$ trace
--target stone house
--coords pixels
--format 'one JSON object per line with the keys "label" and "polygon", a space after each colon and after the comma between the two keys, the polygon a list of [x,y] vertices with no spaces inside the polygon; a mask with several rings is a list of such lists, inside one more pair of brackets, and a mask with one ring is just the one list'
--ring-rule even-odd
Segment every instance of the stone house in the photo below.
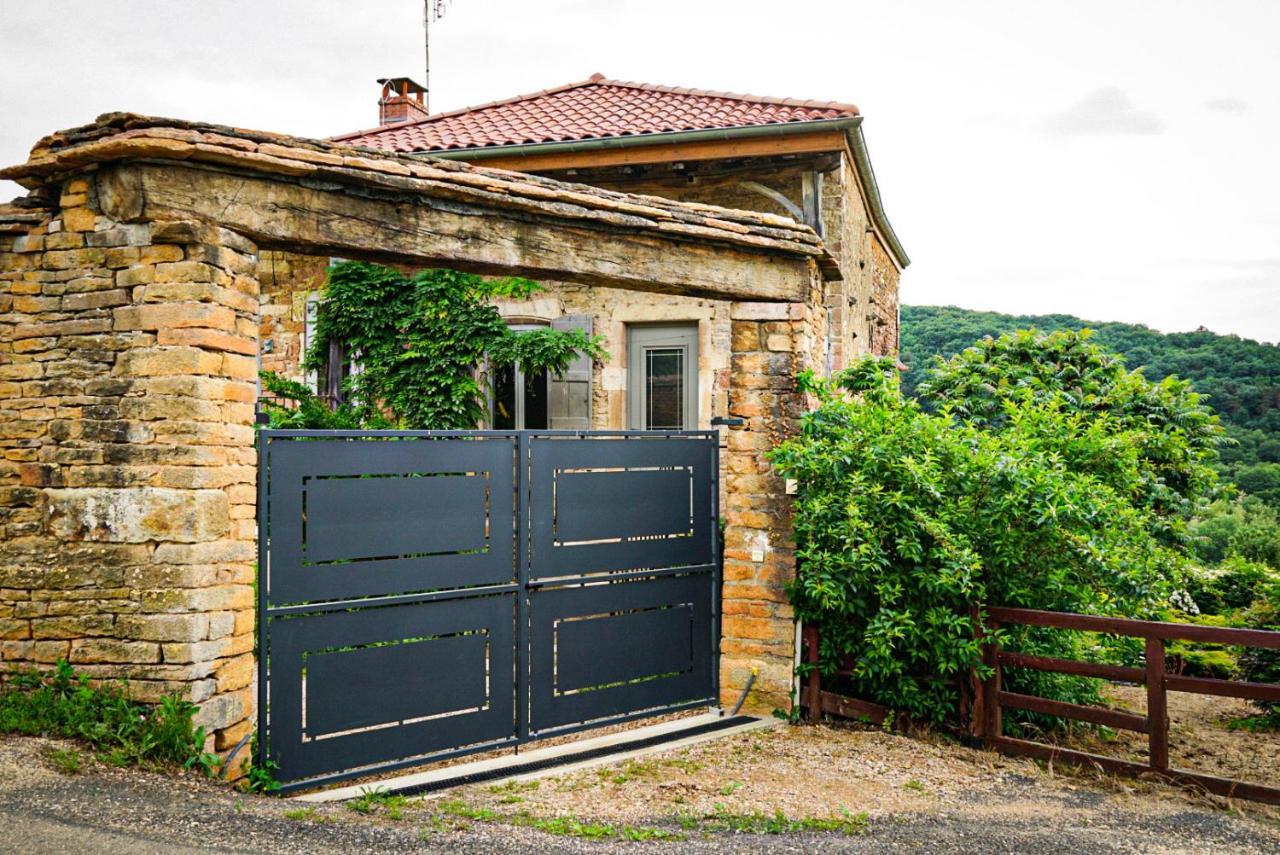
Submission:
{"label": "stone house", "polygon": [[[582,82],[430,116],[423,105],[423,89],[407,78],[382,80],[378,127],[335,137],[339,143],[407,154],[427,154],[624,192],[768,213],[809,224],[822,237],[834,262],[826,271],[825,367],[829,372],[861,354],[893,355],[898,349],[898,281],[908,259],[886,217],[861,131],[862,114],[851,104],[761,97],[614,81],[597,74]],[[575,327],[603,335],[610,359],[594,365],[583,359],[562,377],[525,378],[512,369],[496,375],[491,426],[497,428],[707,428],[713,418],[743,416],[746,402],[731,400],[728,381],[731,326],[729,303],[697,295],[657,295],[545,281],[546,291],[533,300],[499,306],[511,325]],[[303,380],[299,366],[328,259],[269,252],[262,257],[263,367]]]}
{"label": "stone house", "polygon": [[40,139],[26,162],[0,170],[30,194],[0,209],[0,661],[5,669],[66,659],[93,677],[127,677],[140,698],[177,690],[196,702],[217,751],[232,751],[249,736],[255,715],[254,590],[259,492],[254,420],[258,368],[299,375],[308,317],[332,256],[418,267],[448,265],[486,275],[527,275],[548,286],[538,300],[500,307],[511,323],[589,327],[604,337],[611,358],[555,378],[510,378],[495,408],[494,427],[707,428],[718,415],[743,421],[722,431],[723,603],[719,651],[721,700],[729,704],[754,680],[754,704],[765,709],[789,705],[797,643],[785,586],[795,573],[786,491],[766,457],[807,406],[792,382],[796,370],[838,370],[855,354],[896,352],[898,275],[908,261],[884,216],[853,106],[669,89],[597,79],[465,111],[424,116],[407,81],[388,81],[381,127],[330,141],[118,113]]}

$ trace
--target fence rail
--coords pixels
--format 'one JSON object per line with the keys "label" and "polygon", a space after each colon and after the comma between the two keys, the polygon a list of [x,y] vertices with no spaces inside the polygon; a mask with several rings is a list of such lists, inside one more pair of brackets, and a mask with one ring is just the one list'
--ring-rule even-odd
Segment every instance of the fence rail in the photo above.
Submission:
{"label": "fence rail", "polygon": [[[1170,767],[1169,754],[1169,729],[1167,694],[1171,691],[1280,702],[1280,685],[1172,675],[1165,672],[1165,643],[1174,639],[1280,650],[1280,632],[1134,620],[1016,608],[995,607],[988,609],[987,629],[992,631],[1005,624],[1097,632],[1145,639],[1145,668],[1130,668],[1031,655],[1003,650],[994,639],[984,644],[984,661],[993,675],[982,681],[980,701],[975,720],[984,743],[997,750],[1052,761],[1096,766],[1110,771],[1129,774],[1153,773],[1176,783],[1198,787],[1219,795],[1280,804],[1280,789]],[[1148,734],[1148,758],[1145,764],[1004,736],[1003,709],[1020,709]],[[1147,709],[1146,716],[1003,691],[1002,671],[1005,666],[1093,677],[1146,686]]]}
{"label": "fence rail", "polygon": [[[1041,760],[1087,766],[1125,775],[1154,775],[1175,784],[1197,788],[1219,795],[1280,805],[1280,788],[1174,768],[1170,766],[1167,694],[1172,691],[1280,703],[1280,685],[1166,674],[1165,646],[1167,641],[1182,640],[1280,650],[1280,632],[1125,619],[1017,608],[993,607],[988,609],[983,659],[992,676],[980,681],[978,694],[970,707],[969,735],[978,737],[991,749]],[[1007,624],[1095,632],[1145,639],[1145,667],[1128,667],[1043,656],[1001,649],[992,632]],[[1148,756],[1146,764],[1003,735],[1003,717],[1005,708],[1018,709],[1148,734]],[[1088,677],[1146,686],[1147,715],[1065,702],[1003,690],[1001,673],[1006,666]],[[894,712],[870,702],[824,691],[818,667],[819,628],[806,625],[804,637],[809,674],[800,698],[811,722],[825,714],[882,722]],[[849,675],[851,669],[841,668],[836,675]]]}

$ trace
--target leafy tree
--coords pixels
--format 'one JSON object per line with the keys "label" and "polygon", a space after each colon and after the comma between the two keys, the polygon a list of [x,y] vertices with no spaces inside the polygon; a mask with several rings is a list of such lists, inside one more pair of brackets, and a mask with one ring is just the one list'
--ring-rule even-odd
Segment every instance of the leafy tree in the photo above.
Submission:
{"label": "leafy tree", "polygon": [[1058,448],[1070,468],[1097,477],[1153,513],[1157,531],[1172,542],[1184,535],[1186,520],[1205,507],[1219,491],[1215,466],[1223,432],[1217,417],[1187,382],[1171,376],[1153,384],[1139,371],[1128,371],[1119,357],[1095,344],[1089,330],[1041,334],[1034,330],[1022,330],[981,341],[946,361],[940,360],[918,387],[920,394],[944,412],[971,425],[995,431],[1007,430],[1019,413],[1040,407],[1058,409],[1075,419],[1071,433]]}
{"label": "leafy tree", "polygon": [[1244,466],[1235,471],[1234,478],[1239,487],[1248,494],[1254,495],[1276,507],[1280,507],[1280,463],[1265,462]]}
{"label": "leafy tree", "polygon": [[1270,506],[1252,495],[1235,501],[1220,500],[1213,503],[1201,517],[1194,522],[1191,531],[1196,556],[1206,565],[1215,565],[1234,555],[1253,562],[1263,563],[1280,572],[1280,515]]}
{"label": "leafy tree", "polygon": [[[971,607],[987,603],[1102,614],[1147,614],[1166,601],[1183,562],[1182,555],[1151,534],[1158,520],[1151,506],[1134,500],[1149,484],[1140,435],[1115,429],[1108,416],[1080,410],[1063,392],[1009,395],[999,406],[999,430],[980,419],[964,420],[945,408],[933,414],[899,392],[893,360],[867,359],[825,382],[802,374],[798,385],[817,396],[818,408],[802,417],[799,435],[780,444],[770,456],[780,472],[800,482],[795,511],[798,571],[789,593],[799,617],[822,626],[821,669],[829,674],[848,662],[853,667],[853,692],[924,719],[940,720],[955,713],[956,680],[980,662],[980,647]],[[1046,696],[1081,700],[1092,694],[1091,685],[1054,675],[1012,670],[1010,686]],[[1027,652],[1060,652],[1061,640],[1028,631],[1018,641]]]}
{"label": "leafy tree", "polygon": [[606,358],[599,337],[589,337],[583,332],[548,329],[516,334],[505,323],[492,301],[501,297],[525,298],[541,289],[535,282],[516,278],[491,279],[448,269],[425,270],[409,276],[387,267],[360,262],[344,262],[330,267],[324,300],[319,309],[315,336],[303,364],[308,370],[326,371],[331,341],[339,342],[358,367],[343,383],[347,403],[331,413],[303,387],[271,375],[263,376],[267,390],[296,402],[295,408],[271,407],[273,425],[315,427],[397,427],[419,429],[472,429],[487,414],[487,380],[482,366],[516,364],[527,373],[562,373],[577,354]]}
{"label": "leafy tree", "polygon": [[1093,329],[1098,343],[1120,354],[1129,367],[1145,366],[1144,375],[1156,381],[1172,374],[1190,380],[1198,392],[1205,394],[1221,417],[1232,443],[1221,448],[1221,467],[1230,481],[1239,468],[1261,462],[1280,462],[1276,443],[1280,440],[1280,346],[1199,330],[1194,332],[1165,334],[1141,325],[1091,322],[1069,315],[1011,315],[948,307],[902,306],[901,357],[910,368],[903,377],[907,394],[915,394],[937,355],[947,360],[980,339],[1031,327],[1046,331]]}

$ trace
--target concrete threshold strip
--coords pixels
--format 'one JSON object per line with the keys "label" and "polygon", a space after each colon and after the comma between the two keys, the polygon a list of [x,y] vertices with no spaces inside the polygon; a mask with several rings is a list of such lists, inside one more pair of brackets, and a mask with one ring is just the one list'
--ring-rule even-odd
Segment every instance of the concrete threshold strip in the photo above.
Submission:
{"label": "concrete threshold strip", "polygon": [[723,716],[718,713],[708,713],[700,716],[648,726],[502,757],[420,772],[344,787],[308,793],[293,797],[295,801],[321,803],[349,800],[374,790],[428,797],[458,786],[481,782],[496,786],[507,782],[532,780],[610,764],[697,744],[724,737],[781,725],[780,719],[748,716]]}

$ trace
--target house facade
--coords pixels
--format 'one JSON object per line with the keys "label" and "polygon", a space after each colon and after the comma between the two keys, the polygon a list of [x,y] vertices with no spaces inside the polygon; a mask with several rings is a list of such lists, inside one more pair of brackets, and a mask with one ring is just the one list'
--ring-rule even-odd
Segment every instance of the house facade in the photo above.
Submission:
{"label": "house facade", "polygon": [[[423,109],[420,87],[405,78],[382,81],[378,127],[336,137],[338,143],[403,154],[435,156],[534,174],[603,189],[693,203],[755,211],[808,224],[824,239],[829,259],[824,268],[825,335],[820,347],[828,373],[862,354],[894,355],[898,347],[898,287],[900,274],[909,261],[885,215],[861,130],[862,115],[852,104],[761,97],[608,80],[598,74],[584,81],[465,109],[430,115]],[[544,280],[545,290],[530,300],[499,305],[512,326],[578,328],[603,336],[609,359],[594,364],[582,359],[561,377],[523,377],[513,368],[495,376],[490,427],[505,429],[667,428],[706,429],[714,418],[750,415],[729,388],[732,321],[729,302],[696,293],[659,295]],[[329,259],[277,252],[261,257],[263,367],[305,381],[300,367]],[[767,351],[780,353],[786,345],[780,318],[777,336],[760,344]]]}

